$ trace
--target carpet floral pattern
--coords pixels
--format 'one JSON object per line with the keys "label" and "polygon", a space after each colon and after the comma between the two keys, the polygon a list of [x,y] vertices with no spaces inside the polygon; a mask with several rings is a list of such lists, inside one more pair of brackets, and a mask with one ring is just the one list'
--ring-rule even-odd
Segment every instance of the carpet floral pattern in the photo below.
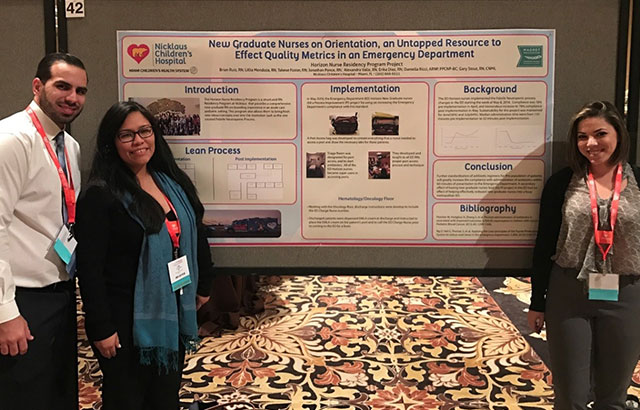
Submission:
{"label": "carpet floral pattern", "polygon": [[[551,409],[553,397],[550,372],[478,280],[464,277],[283,276],[264,278],[260,286],[266,309],[262,314],[242,317],[237,331],[224,331],[205,337],[198,352],[187,357],[180,399],[186,407],[197,397],[205,403],[243,403],[261,409],[374,409],[389,410],[466,409]],[[80,349],[81,409],[100,409],[99,394],[100,373],[85,338]]]}

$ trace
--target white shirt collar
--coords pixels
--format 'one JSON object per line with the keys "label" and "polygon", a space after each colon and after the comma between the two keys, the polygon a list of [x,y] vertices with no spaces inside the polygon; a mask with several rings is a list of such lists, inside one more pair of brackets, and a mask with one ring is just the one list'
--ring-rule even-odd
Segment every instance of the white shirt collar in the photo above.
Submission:
{"label": "white shirt collar", "polygon": [[62,130],[53,120],[49,118],[35,101],[32,101],[29,105],[36,115],[40,121],[45,132],[47,136],[50,141],[54,139],[58,133]]}

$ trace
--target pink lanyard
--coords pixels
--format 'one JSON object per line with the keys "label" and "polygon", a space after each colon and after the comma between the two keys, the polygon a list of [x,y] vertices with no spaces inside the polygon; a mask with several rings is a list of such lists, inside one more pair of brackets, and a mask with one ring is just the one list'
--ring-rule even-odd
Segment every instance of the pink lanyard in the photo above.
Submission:
{"label": "pink lanyard", "polygon": [[67,178],[60,164],[57,156],[50,144],[41,123],[31,108],[27,106],[26,110],[38,132],[42,138],[45,146],[53,162],[57,169],[60,180],[62,185],[64,198],[67,211],[68,221],[68,225],[71,229],[75,222],[75,210],[76,200],[71,173],[69,165],[70,163],[67,150],[65,146],[65,155],[67,162],[67,166],[69,177],[69,181]]}
{"label": "pink lanyard", "polygon": [[[618,164],[615,181],[614,189],[614,193],[611,204],[610,211],[610,219],[611,231],[600,230],[598,222],[599,216],[597,201],[597,195],[595,181],[591,171],[589,169],[588,182],[591,206],[591,211],[594,228],[594,238],[597,246],[602,254],[604,260],[606,260],[607,255],[613,244],[614,230],[617,218],[622,181],[622,165]],[[602,245],[607,245],[605,250]]]}

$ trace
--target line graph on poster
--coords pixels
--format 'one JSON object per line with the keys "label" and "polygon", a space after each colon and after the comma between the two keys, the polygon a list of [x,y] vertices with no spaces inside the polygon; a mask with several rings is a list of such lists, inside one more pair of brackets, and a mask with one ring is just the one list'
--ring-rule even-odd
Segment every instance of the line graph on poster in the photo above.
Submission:
{"label": "line graph on poster", "polygon": [[450,126],[446,125],[436,130],[436,140],[435,149],[437,155],[447,156],[466,155],[476,156],[499,155],[541,155],[544,151],[544,128],[536,125],[486,126],[467,125],[459,126]]}

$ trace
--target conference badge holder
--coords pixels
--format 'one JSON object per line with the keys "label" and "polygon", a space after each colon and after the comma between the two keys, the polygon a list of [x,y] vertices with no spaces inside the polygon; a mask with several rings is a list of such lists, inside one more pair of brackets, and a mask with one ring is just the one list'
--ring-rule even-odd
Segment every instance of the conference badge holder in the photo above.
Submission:
{"label": "conference badge holder", "polygon": [[589,276],[589,300],[618,301],[619,285],[619,275],[615,274],[591,273]]}
{"label": "conference badge holder", "polygon": [[168,265],[170,280],[173,292],[180,290],[186,286],[191,283],[190,274],[186,255],[185,255],[172,261],[168,263]]}
{"label": "conference badge holder", "polygon": [[73,253],[77,245],[77,241],[71,233],[66,225],[63,225],[54,242],[54,249],[57,254],[60,258],[65,264],[69,264]]}

